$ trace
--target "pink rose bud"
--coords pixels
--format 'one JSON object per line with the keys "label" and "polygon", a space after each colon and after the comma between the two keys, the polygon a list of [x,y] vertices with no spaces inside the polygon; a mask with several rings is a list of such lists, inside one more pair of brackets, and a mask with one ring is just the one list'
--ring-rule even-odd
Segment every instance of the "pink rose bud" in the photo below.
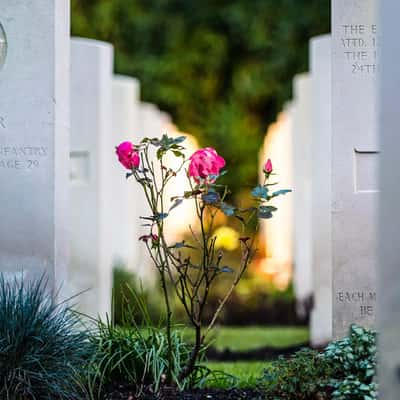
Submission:
{"label": "pink rose bud", "polygon": [[264,169],[264,171],[267,173],[271,173],[273,170],[272,162],[269,158],[265,164]]}
{"label": "pink rose bud", "polygon": [[211,183],[215,182],[216,178],[220,173],[220,171],[226,164],[224,159],[217,153],[215,149],[208,147],[207,148],[199,149],[190,157],[189,174],[194,179],[196,183],[200,183],[204,179],[207,183]]}
{"label": "pink rose bud", "polygon": [[130,142],[127,141],[120,144],[116,149],[116,153],[118,157],[120,163],[127,169],[131,170],[139,167],[140,163],[140,156],[138,151],[136,150],[134,145]]}

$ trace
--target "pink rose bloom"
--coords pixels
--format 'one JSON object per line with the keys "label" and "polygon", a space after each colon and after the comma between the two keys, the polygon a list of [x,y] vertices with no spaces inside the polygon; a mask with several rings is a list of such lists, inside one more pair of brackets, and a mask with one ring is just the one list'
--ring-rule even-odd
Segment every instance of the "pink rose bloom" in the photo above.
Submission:
{"label": "pink rose bloom", "polygon": [[264,171],[267,173],[271,173],[273,170],[272,162],[269,158],[265,164],[264,169]]}
{"label": "pink rose bloom", "polygon": [[205,180],[210,183],[215,182],[216,178],[220,173],[220,171],[225,165],[225,161],[222,157],[217,154],[216,150],[210,147],[197,150],[190,158],[189,174],[197,183],[201,183],[201,179]]}
{"label": "pink rose bloom", "polygon": [[120,144],[116,149],[116,153],[121,164],[126,168],[130,170],[134,169],[139,167],[140,163],[140,156],[138,151],[136,150],[134,145],[130,142],[127,141]]}

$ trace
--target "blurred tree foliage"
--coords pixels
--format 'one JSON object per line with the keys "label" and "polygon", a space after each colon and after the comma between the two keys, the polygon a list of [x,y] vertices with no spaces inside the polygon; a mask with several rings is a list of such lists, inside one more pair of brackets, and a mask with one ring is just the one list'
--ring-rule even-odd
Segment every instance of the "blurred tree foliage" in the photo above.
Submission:
{"label": "blurred tree foliage", "polygon": [[170,113],[181,130],[195,134],[203,145],[215,146],[236,172],[225,177],[235,193],[243,186],[254,184],[257,179],[257,156],[268,124],[272,122],[284,103],[291,97],[292,79],[295,74],[308,70],[308,39],[313,36],[328,32],[330,25],[330,0],[97,0],[72,0],[72,34],[108,41],[114,44],[116,52],[116,72],[140,78],[143,100],[156,103],[162,109]]}

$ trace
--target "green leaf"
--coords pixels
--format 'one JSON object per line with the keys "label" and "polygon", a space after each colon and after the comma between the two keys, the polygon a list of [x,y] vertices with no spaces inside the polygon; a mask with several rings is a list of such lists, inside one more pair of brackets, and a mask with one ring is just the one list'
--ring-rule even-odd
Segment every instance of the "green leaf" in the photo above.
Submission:
{"label": "green leaf", "polygon": [[268,191],[267,187],[261,185],[257,185],[251,192],[251,194],[255,197],[266,199],[268,198]]}
{"label": "green leaf", "polygon": [[281,189],[283,190],[279,190],[272,193],[272,197],[276,197],[282,195],[284,195],[293,191],[289,189]]}
{"label": "green leaf", "polygon": [[220,200],[220,198],[219,193],[212,191],[202,195],[202,199],[204,203],[209,204],[214,204],[219,202]]}
{"label": "green leaf", "polygon": [[160,213],[156,215],[153,217],[157,220],[162,220],[168,217],[169,214],[167,213]]}
{"label": "green leaf", "polygon": [[162,147],[158,149],[156,155],[158,160],[160,160],[162,157],[164,153],[164,149]]}
{"label": "green leaf", "polygon": [[272,206],[260,206],[258,210],[258,217],[264,219],[269,219],[273,217],[273,215],[272,213],[277,210],[277,208]]}
{"label": "green leaf", "polygon": [[234,216],[235,214],[235,208],[232,206],[224,202],[222,202],[220,206],[221,211],[226,215],[229,216]]}
{"label": "green leaf", "polygon": [[172,205],[169,210],[169,212],[180,205],[181,204],[182,204],[184,200],[181,198],[177,198]]}
{"label": "green leaf", "polygon": [[221,272],[226,273],[233,273],[234,271],[235,270],[228,266],[224,266],[218,270]]}
{"label": "green leaf", "polygon": [[168,213],[162,213],[158,214],[148,217],[141,216],[140,219],[153,221],[157,221],[162,220],[168,217]]}
{"label": "green leaf", "polygon": [[173,138],[173,142],[174,144],[178,144],[184,142],[186,140],[186,136],[178,136],[180,137]]}
{"label": "green leaf", "polygon": [[184,248],[196,249],[195,247],[187,244],[185,243],[187,242],[183,241],[181,242],[175,243],[175,245],[169,247],[169,248],[173,248],[177,249]]}
{"label": "green leaf", "polygon": [[185,157],[183,153],[182,152],[177,150],[173,150],[173,154],[177,157],[181,157],[183,158]]}

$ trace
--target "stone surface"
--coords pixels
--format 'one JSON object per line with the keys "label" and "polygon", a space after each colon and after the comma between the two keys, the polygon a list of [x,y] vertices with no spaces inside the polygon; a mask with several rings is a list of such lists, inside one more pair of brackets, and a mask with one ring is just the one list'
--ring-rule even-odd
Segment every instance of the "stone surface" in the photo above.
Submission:
{"label": "stone surface", "polygon": [[[66,230],[66,212],[68,191],[69,79],[69,2],[65,0],[37,0],[30,2],[2,0],[0,6],[0,109],[0,179],[1,183],[0,198],[0,270],[10,275],[23,271],[25,277],[37,278],[46,272],[51,285],[63,285],[67,265],[68,241]],[[7,52],[4,39],[7,38]]]}
{"label": "stone surface", "polygon": [[145,136],[150,137],[161,137],[165,133],[167,133],[168,125],[171,121],[169,115],[159,110],[155,104],[149,103],[141,103],[141,118],[140,116],[141,124],[141,132],[140,138]]}
{"label": "stone surface", "polygon": [[311,89],[312,105],[312,166],[311,170],[312,178],[312,197],[311,201],[312,209],[312,264],[313,286],[313,308],[311,316],[311,341],[314,346],[319,346],[328,343],[332,337],[332,277],[331,222],[331,95],[331,40],[330,35],[324,35],[311,39],[310,46]]}
{"label": "stone surface", "polygon": [[[134,272],[139,261],[140,244],[138,240],[139,234],[139,201],[142,197],[140,186],[135,182],[133,178],[126,180],[126,174],[127,170],[117,161],[116,155],[112,165],[113,204],[110,209],[112,221],[113,239],[113,265],[126,268],[130,271]],[[140,83],[135,79],[123,76],[115,76],[113,80],[113,135],[112,139],[114,147],[125,141],[130,141],[136,143],[140,132]]]}
{"label": "stone surface", "polygon": [[5,62],[7,56],[8,46],[6,35],[3,27],[0,22],[0,69],[2,68]]}
{"label": "stone surface", "polygon": [[295,77],[294,82],[293,120],[292,129],[293,151],[293,175],[294,229],[294,258],[295,262],[294,271],[294,283],[299,315],[304,317],[310,310],[313,291],[312,272],[312,239],[311,234],[312,230],[311,221],[311,175],[312,163],[311,155],[312,137],[311,114],[311,82],[309,74],[303,74]]}
{"label": "stone surface", "polygon": [[376,310],[376,205],[378,186],[377,178],[378,156],[378,147],[375,129],[376,122],[375,109],[376,29],[375,0],[332,0],[332,7],[332,188],[332,234],[333,270],[333,336],[337,338],[345,336],[351,323],[355,323],[369,327],[374,325]]}
{"label": "stone surface", "polygon": [[[293,262],[293,231],[294,227],[293,220],[293,194],[291,193],[284,196],[277,197],[272,204],[278,208],[273,218],[266,220],[261,220],[261,234],[265,249],[265,258],[262,262],[261,271],[267,277],[279,288],[283,290],[289,285],[292,276]],[[276,179],[280,188],[290,189],[293,188],[292,143],[292,123],[290,110],[292,106],[289,102],[279,115],[276,122],[269,127],[264,141],[264,145],[261,151],[259,160],[260,182],[264,182],[264,174],[262,170],[268,157],[272,160],[273,167],[277,174]]]}
{"label": "stone surface", "polygon": [[400,116],[399,110],[400,98],[400,48],[399,33],[400,27],[398,19],[400,14],[400,2],[396,0],[383,0],[379,4],[380,47],[378,106],[379,113],[378,126],[381,143],[382,159],[380,164],[381,192],[379,201],[380,205],[379,219],[380,223],[379,237],[380,241],[379,258],[380,262],[378,278],[379,286],[379,294],[378,309],[380,356],[379,386],[380,398],[386,400],[398,400],[400,391],[400,381],[399,377],[400,357],[399,337],[400,327],[400,254],[397,247],[398,233],[400,222],[399,206],[400,202],[400,171],[398,167],[400,142],[399,132]]}
{"label": "stone surface", "polygon": [[110,211],[112,194],[111,173],[114,157],[114,143],[112,139],[112,83],[113,53],[112,46],[106,43],[74,38],[71,45],[71,139],[70,208],[71,252],[70,279],[70,290],[75,294],[84,291],[75,301],[80,311],[94,317],[98,315],[104,317],[111,307],[112,264],[112,221]]}

